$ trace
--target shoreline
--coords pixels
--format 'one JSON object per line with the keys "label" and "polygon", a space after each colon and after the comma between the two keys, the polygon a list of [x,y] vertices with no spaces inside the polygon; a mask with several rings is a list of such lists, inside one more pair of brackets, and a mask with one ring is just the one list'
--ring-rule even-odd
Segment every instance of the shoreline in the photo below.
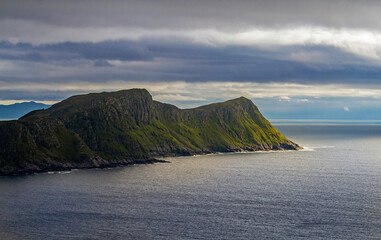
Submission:
{"label": "shoreline", "polygon": [[[258,150],[248,151],[250,150],[238,151],[220,152],[214,152],[210,153],[200,154],[189,155],[189,157],[193,157],[213,155],[226,154],[245,154],[264,153],[268,153],[287,152],[302,151],[306,148],[299,146],[301,148],[295,149],[286,149],[272,150],[274,149],[268,150]],[[172,156],[175,157],[188,157],[188,155],[180,155],[178,156]],[[163,157],[164,159],[167,158],[172,158],[170,157]]]}
{"label": "shoreline", "polygon": [[299,151],[304,148],[299,146],[299,148],[295,149],[287,149],[251,150],[230,151],[222,152],[207,152],[190,155],[182,154],[184,155],[178,155],[158,156],[154,158],[145,160],[135,160],[131,162],[127,162],[104,164],[100,166],[83,166],[65,167],[57,166],[49,168],[40,169],[30,168],[26,169],[22,169],[14,171],[5,172],[0,170],[0,177],[12,177],[33,175],[34,174],[49,173],[53,174],[61,172],[70,172],[74,170],[97,169],[115,168],[120,167],[124,167],[132,165],[148,164],[163,163],[169,163],[171,162],[165,159],[171,158],[184,157],[192,157],[212,155],[225,154],[255,153],[288,152],[295,151]]}
{"label": "shoreline", "polygon": [[105,164],[101,166],[87,166],[83,167],[79,166],[71,167],[58,167],[60,166],[50,168],[42,169],[34,169],[30,168],[26,169],[22,169],[14,171],[5,172],[0,170],[0,177],[11,177],[24,176],[43,173],[48,173],[69,172],[74,170],[91,169],[101,169],[112,168],[128,166],[132,165],[145,164],[166,163],[170,163],[170,162],[162,159],[158,159],[152,158],[154,159],[150,159],[142,161],[137,160],[132,162],[120,163],[115,163]]}

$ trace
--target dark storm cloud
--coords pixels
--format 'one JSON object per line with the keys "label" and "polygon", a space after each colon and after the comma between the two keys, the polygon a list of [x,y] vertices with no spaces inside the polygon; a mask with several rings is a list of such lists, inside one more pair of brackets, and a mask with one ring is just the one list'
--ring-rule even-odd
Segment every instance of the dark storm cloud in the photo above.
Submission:
{"label": "dark storm cloud", "polygon": [[159,1],[155,0],[116,1],[100,0],[96,1],[84,0],[80,1],[69,0],[65,1],[57,0],[37,0],[33,1],[27,0],[6,0],[1,2],[0,19],[20,19],[30,21],[35,21],[59,26],[80,27],[101,27],[130,26],[148,28],[175,28],[179,29],[190,28],[229,28],[236,29],[241,27],[257,25],[265,26],[291,24],[313,24],[338,27],[373,28],[380,29],[381,25],[379,14],[381,10],[381,2],[376,0],[318,0],[255,0],[251,1],[241,0],[232,1],[228,0],[163,0]]}
{"label": "dark storm cloud", "polygon": [[291,113],[295,116],[308,117],[329,116],[342,117],[341,113],[358,115],[374,118],[380,118],[379,98],[381,94],[381,1],[375,0],[156,0],[1,0],[0,5],[0,102],[20,100],[51,101],[61,100],[74,94],[115,90],[134,87],[148,88],[157,100],[182,104],[187,107],[224,100],[240,96],[262,99],[264,113],[270,113],[270,117],[283,117]]}
{"label": "dark storm cloud", "polygon": [[[252,82],[276,82],[321,83],[378,83],[381,78],[381,68],[357,56],[330,46],[311,45],[303,46],[287,46],[269,49],[263,49],[241,46],[228,46],[220,47],[204,45],[177,39],[145,39],[137,41],[108,41],[95,43],[87,42],[74,43],[70,42],[35,45],[24,43],[13,44],[5,41],[0,43],[0,59],[13,63],[23,61],[12,70],[0,72],[2,82],[20,82],[27,81],[36,83],[41,82],[49,83],[67,81],[83,81],[104,82],[122,79],[128,81],[167,81],[208,82],[217,81]],[[112,60],[118,60],[120,64],[113,64]],[[304,59],[297,59],[301,55]],[[313,59],[317,55],[320,59]],[[130,64],[138,61],[139,64]],[[309,57],[309,53],[314,53]]]}
{"label": "dark storm cloud", "polygon": [[[341,30],[336,28],[378,28],[381,24],[379,15],[381,5],[378,1],[330,0],[315,1],[309,0],[216,1],[207,0],[179,1],[108,1],[104,0],[92,1],[40,1],[5,1],[0,4],[0,42],[0,60],[13,66],[0,71],[1,82],[16,79],[41,82],[44,78],[52,81],[79,80],[106,81],[116,79],[154,81],[207,81],[306,82],[311,83],[348,82],[377,82],[380,77],[380,36],[371,31],[359,32],[352,29]],[[319,27],[310,29],[309,25],[328,26],[328,29]],[[248,31],[246,35],[244,29],[255,28],[259,31]],[[299,30],[294,25],[302,26]]]}
{"label": "dark storm cloud", "polygon": [[41,45],[42,50],[51,51],[69,52],[76,53],[82,57],[93,60],[101,59],[118,60],[124,61],[139,60],[148,60],[152,58],[150,53],[147,48],[139,44],[127,41],[104,41],[106,42],[96,43],[84,42],[80,43],[66,42],[64,43]]}
{"label": "dark storm cloud", "polygon": [[67,42],[52,44],[45,44],[36,46],[26,43],[22,43],[12,44],[7,41],[2,41],[0,44],[0,58],[3,59],[24,60],[31,61],[42,61],[80,59],[98,60],[102,59],[128,61],[138,61],[151,60],[152,58],[151,54],[147,48],[135,42],[127,41],[107,41],[99,43],[83,42],[77,43],[71,42]]}
{"label": "dark storm cloud", "polygon": [[94,62],[94,67],[111,67],[114,65],[110,64],[107,60],[98,60]]}

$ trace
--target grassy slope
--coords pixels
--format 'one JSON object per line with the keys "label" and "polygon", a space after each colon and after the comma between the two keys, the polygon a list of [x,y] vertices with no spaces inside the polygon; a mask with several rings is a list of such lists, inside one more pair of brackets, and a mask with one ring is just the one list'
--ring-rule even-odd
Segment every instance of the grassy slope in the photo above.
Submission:
{"label": "grassy slope", "polygon": [[221,103],[212,104],[193,109],[181,110],[174,106],[153,101],[151,95],[145,90],[134,89],[116,92],[74,96],[46,110],[31,112],[18,121],[0,122],[0,133],[4,136],[0,141],[0,169],[20,169],[33,167],[50,169],[56,166],[73,167],[106,165],[110,163],[122,163],[139,159],[148,159],[159,156],[182,155],[220,151],[232,151],[288,148],[293,150],[297,146],[288,140],[273,127],[260,113],[256,106],[249,100],[245,98],[240,98]]}

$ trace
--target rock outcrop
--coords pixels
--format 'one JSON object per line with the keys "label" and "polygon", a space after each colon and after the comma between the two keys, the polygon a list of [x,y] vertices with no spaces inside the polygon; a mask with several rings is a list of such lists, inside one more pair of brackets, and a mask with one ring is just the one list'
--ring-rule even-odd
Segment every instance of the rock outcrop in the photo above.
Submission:
{"label": "rock outcrop", "polygon": [[145,163],[154,162],[157,157],[201,154],[219,152],[270,150],[295,150],[301,148],[286,138],[273,127],[261,114],[258,109],[250,100],[243,97],[220,103],[212,104],[192,109],[180,109],[172,105],[154,101],[148,91],[144,89],[132,89],[115,92],[101,93],[73,96],[45,110],[32,111],[18,120],[0,122],[0,175],[9,175],[76,168],[106,167],[136,163]]}

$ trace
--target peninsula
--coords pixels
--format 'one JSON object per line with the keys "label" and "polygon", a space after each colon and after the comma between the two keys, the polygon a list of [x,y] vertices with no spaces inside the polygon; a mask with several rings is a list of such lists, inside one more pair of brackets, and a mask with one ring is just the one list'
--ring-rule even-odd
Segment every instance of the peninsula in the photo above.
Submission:
{"label": "peninsula", "polygon": [[157,161],[156,158],[163,157],[225,152],[268,150],[296,150],[301,148],[278,132],[262,115],[252,101],[243,97],[220,103],[216,103],[191,109],[180,109],[175,106],[155,101],[146,89],[131,89],[114,92],[95,93],[73,96],[44,110],[33,111],[17,120],[0,122],[0,175],[12,175],[79,168],[108,167],[138,163],[149,163]]}

